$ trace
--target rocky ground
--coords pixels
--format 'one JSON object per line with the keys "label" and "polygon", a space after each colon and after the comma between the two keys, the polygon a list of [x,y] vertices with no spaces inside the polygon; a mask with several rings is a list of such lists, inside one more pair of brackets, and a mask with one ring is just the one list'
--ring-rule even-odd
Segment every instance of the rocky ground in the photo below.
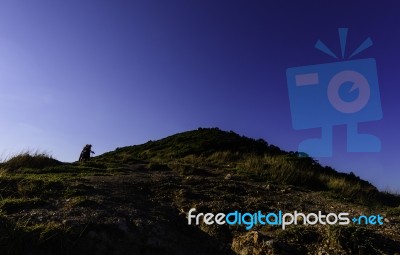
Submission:
{"label": "rocky ground", "polygon": [[[199,169],[193,169],[188,173],[183,173],[162,165],[149,167],[145,162],[121,166],[118,173],[100,173],[66,177],[62,186],[46,200],[19,206],[3,204],[3,225],[7,225],[6,220],[19,223],[11,229],[14,233],[7,232],[2,228],[2,248],[5,253],[50,254],[55,251],[59,254],[67,253],[74,254],[400,254],[400,216],[385,217],[385,223],[381,226],[346,226],[334,227],[302,225],[290,226],[284,231],[280,227],[264,226],[256,226],[248,232],[244,226],[211,225],[188,226],[187,213],[192,207],[201,212],[259,211],[270,212],[282,210],[289,212],[296,210],[303,212],[348,212],[354,215],[374,213],[386,214],[384,210],[374,209],[335,198],[325,192],[315,192],[297,187],[249,180],[245,177],[224,171]],[[43,227],[40,231],[35,232],[37,226]]]}

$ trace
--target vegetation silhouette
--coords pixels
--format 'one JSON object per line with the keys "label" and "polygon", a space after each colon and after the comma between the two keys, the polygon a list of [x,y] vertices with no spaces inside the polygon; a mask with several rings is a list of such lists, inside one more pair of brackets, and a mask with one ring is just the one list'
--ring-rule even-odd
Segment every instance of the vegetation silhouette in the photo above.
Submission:
{"label": "vegetation silhouette", "polygon": [[[370,183],[352,173],[341,173],[330,167],[320,165],[318,161],[302,153],[285,151],[260,139],[249,138],[215,128],[200,128],[142,144],[120,148],[93,158],[89,161],[68,163],[61,162],[44,153],[24,152],[3,161],[0,166],[0,254],[220,254],[243,254],[250,252],[261,254],[317,254],[322,251],[332,254],[398,254],[400,250],[400,199],[398,195],[380,191]],[[285,231],[273,226],[255,226],[251,232],[240,226],[188,226],[186,214],[192,206],[200,212],[261,211],[289,211],[299,210],[305,213],[320,211],[329,212],[350,212],[354,214],[383,214],[386,220],[383,226],[352,225],[348,226],[291,226]]]}

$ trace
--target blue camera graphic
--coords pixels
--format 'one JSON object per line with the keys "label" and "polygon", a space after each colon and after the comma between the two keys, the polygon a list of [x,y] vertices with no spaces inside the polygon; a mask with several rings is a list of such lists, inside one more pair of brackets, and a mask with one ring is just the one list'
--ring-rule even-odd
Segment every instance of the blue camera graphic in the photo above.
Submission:
{"label": "blue camera graphic", "polygon": [[[369,58],[367,59],[351,60],[322,64],[288,68],[286,73],[293,128],[297,130],[316,128],[322,128],[321,138],[308,139],[302,142],[299,146],[298,152],[304,152],[311,156],[322,157],[332,156],[332,129],[334,125],[347,125],[347,152],[378,152],[382,148],[379,138],[369,134],[359,134],[357,128],[358,123],[378,120],[382,119],[382,113],[377,72],[375,59]],[[347,28],[340,28],[339,33],[342,50],[342,56],[344,59],[347,32]],[[351,54],[350,58],[372,45],[372,39],[368,38]],[[338,58],[326,45],[317,40],[316,48],[331,56]]]}

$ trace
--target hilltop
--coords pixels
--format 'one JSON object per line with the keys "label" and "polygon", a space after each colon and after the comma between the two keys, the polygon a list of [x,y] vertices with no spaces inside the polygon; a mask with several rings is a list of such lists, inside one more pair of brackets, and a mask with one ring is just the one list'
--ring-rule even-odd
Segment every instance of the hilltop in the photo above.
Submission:
{"label": "hilltop", "polygon": [[[44,155],[19,155],[1,164],[0,189],[0,254],[237,254],[400,254],[400,196],[379,191],[370,183],[353,174],[341,173],[329,167],[321,166],[318,162],[304,154],[283,151],[261,139],[252,139],[214,128],[201,128],[143,144],[120,148],[96,157],[85,163],[63,163]],[[384,218],[384,224],[376,226],[351,224],[347,226],[308,225],[289,226],[284,230],[279,226],[267,226],[257,225],[247,232],[244,226],[212,225],[188,226],[187,215],[191,208],[196,208],[197,212],[226,213],[237,210],[243,212],[275,212],[279,211],[311,213],[321,211],[327,213],[347,212],[354,216],[380,213]]]}

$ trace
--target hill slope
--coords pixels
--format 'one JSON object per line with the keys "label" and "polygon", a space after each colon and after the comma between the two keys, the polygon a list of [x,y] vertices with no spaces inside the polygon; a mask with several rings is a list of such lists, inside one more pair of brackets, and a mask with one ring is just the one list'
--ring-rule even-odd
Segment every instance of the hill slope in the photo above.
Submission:
{"label": "hill slope", "polygon": [[[374,186],[352,174],[339,173],[328,167],[323,167],[311,158],[282,151],[262,140],[255,140],[217,129],[200,129],[175,135],[156,141],[151,141],[145,144],[121,148],[97,157],[86,163],[61,164],[53,160],[48,160],[48,165],[30,165],[33,160],[23,161],[14,160],[2,164],[3,173],[0,177],[0,209],[0,254],[45,254],[49,253],[66,254],[326,254],[400,254],[400,197],[379,192]],[[383,225],[361,225],[351,224],[347,226],[305,225],[288,226],[285,231],[279,226],[255,225],[249,232],[245,226],[211,225],[188,226],[187,215],[191,208],[196,208],[197,212],[228,213],[236,210],[243,212],[277,212],[281,210],[287,212],[299,211],[305,213],[319,212],[330,213],[348,212],[353,216],[375,214],[383,215],[386,219]]]}

